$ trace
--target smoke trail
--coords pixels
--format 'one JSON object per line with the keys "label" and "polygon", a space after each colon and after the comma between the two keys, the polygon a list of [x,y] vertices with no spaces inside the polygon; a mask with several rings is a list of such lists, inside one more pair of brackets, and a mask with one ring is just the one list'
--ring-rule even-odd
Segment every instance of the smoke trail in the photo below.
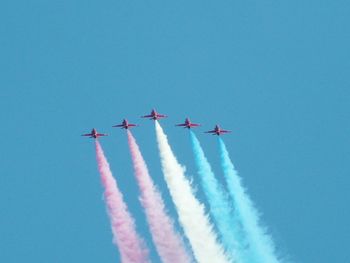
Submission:
{"label": "smoke trail", "polygon": [[245,254],[245,241],[242,232],[241,225],[237,221],[233,215],[233,210],[228,197],[222,186],[217,180],[206,157],[198,139],[194,133],[190,130],[190,136],[195,159],[203,190],[207,197],[209,204],[211,213],[221,235],[221,239],[224,246],[232,258],[236,258],[237,262],[245,262],[243,258],[248,259],[242,254]]}
{"label": "smoke trail", "polygon": [[110,218],[112,231],[114,238],[113,242],[116,244],[119,249],[122,263],[145,263],[149,262],[148,257],[148,252],[143,241],[136,232],[134,220],[129,213],[126,204],[124,203],[122,194],[119,190],[116,181],[113,177],[108,163],[101,146],[97,140],[95,140],[97,161],[102,183],[105,189],[104,195],[107,206],[107,210]]}
{"label": "smoke trail", "polygon": [[223,250],[217,241],[217,238],[202,205],[195,197],[189,181],[185,177],[185,170],[178,162],[171,149],[166,136],[158,122],[155,122],[156,133],[162,168],[167,185],[177,210],[180,222],[189,241],[192,247],[195,257],[199,263],[220,263],[229,262]]}
{"label": "smoke trail", "polygon": [[262,262],[275,263],[280,262],[275,254],[275,248],[271,237],[267,234],[266,229],[259,224],[259,214],[243,186],[242,187],[241,179],[238,175],[230,158],[223,140],[219,137],[219,142],[222,165],[229,192],[233,200],[236,214],[239,218],[245,230],[249,244],[255,258],[255,262]]}
{"label": "smoke trail", "polygon": [[141,203],[144,208],[154,243],[163,262],[168,263],[173,263],[177,262],[182,263],[188,263],[192,261],[186,250],[181,238],[175,230],[172,220],[166,213],[165,206],[160,193],[156,188],[149,174],[148,169],[137,144],[135,139],[129,129],[127,132],[128,138],[128,142],[131,154],[136,177],[141,193]]}

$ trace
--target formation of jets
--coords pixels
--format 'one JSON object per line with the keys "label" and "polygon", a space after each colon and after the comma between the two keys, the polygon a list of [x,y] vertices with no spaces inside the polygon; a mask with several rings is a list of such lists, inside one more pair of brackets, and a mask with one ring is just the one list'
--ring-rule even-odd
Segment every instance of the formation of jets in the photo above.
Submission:
{"label": "formation of jets", "polygon": [[[168,117],[167,115],[162,114],[158,113],[155,109],[152,109],[151,113],[148,115],[141,116],[141,118],[148,118],[151,120],[157,120]],[[232,131],[222,129],[219,125],[215,125],[214,129],[209,131],[204,132],[206,133],[210,133],[210,134],[219,136],[222,134],[230,133]],[[200,124],[196,123],[192,123],[189,118],[186,118],[184,122],[184,123],[174,125],[177,126],[189,129],[196,127],[201,126]],[[111,127],[118,127],[122,129],[130,129],[130,128],[138,126],[138,125],[130,123],[129,123],[127,119],[124,119],[121,124],[118,124]],[[91,132],[92,133],[84,134],[80,135],[83,136],[87,136],[90,138],[98,139],[96,138],[103,136],[108,136],[108,134],[98,133],[94,127]]]}

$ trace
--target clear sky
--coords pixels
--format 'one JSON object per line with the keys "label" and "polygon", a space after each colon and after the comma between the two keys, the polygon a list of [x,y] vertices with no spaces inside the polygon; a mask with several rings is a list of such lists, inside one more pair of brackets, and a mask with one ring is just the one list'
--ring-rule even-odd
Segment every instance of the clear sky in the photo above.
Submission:
{"label": "clear sky", "polygon": [[[349,220],[350,145],[349,141],[350,3],[344,0],[244,1],[161,1],[3,0],[0,9],[0,130],[2,137],[0,176],[0,261],[8,263],[30,262],[41,263],[99,262],[110,263],[118,261],[118,253],[111,241],[112,236],[102,197],[102,190],[96,165],[93,141],[78,136],[94,127],[112,136],[100,140],[131,211],[136,218],[140,233],[151,243],[144,216],[138,201],[138,194],[124,132],[110,128],[125,117],[142,125],[134,131],[152,175],[164,195],[171,214],[176,217],[161,173],[152,121],[138,119],[153,107],[170,116],[162,124],[179,159],[198,184],[188,133],[172,126],[188,116],[204,125],[196,132],[217,174],[221,178],[217,143],[214,137],[201,133],[218,122],[234,132],[224,138],[233,160],[282,253],[296,262],[310,263],[349,262]],[[156,256],[151,246],[155,262]]]}

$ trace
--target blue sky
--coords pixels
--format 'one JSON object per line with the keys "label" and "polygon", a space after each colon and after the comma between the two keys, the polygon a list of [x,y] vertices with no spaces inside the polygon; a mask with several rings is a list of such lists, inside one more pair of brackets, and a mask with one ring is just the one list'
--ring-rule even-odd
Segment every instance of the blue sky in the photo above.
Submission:
{"label": "blue sky", "polygon": [[134,179],[125,134],[110,127],[125,117],[143,125],[134,131],[152,175],[165,197],[171,214],[175,215],[160,169],[153,125],[150,121],[137,119],[154,107],[170,116],[162,124],[179,159],[187,168],[188,172],[198,184],[188,133],[172,126],[188,116],[204,125],[197,133],[212,165],[221,179],[216,139],[201,133],[218,122],[234,132],[224,138],[235,163],[276,242],[281,253],[296,262],[349,262],[347,249],[350,239],[348,232],[349,212],[349,126],[350,4],[346,1],[300,1],[173,1],[84,1],[4,0],[0,10],[0,130],[2,137],[0,176],[0,261],[8,263],[117,262],[118,254],[111,241],[112,237],[102,197],[102,190],[96,165],[93,142],[78,136],[94,127],[111,135],[101,141],[113,170],[138,225],[140,233],[149,241],[150,237],[138,199],[138,190]]}

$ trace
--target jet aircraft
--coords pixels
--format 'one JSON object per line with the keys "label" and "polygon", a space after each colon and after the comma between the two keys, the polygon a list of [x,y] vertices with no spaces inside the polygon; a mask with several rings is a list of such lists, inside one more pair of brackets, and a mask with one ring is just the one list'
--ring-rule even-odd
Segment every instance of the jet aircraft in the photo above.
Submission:
{"label": "jet aircraft", "polygon": [[117,125],[111,126],[114,127],[121,127],[123,129],[128,129],[132,127],[138,126],[138,125],[130,123],[129,123],[127,119],[124,119],[122,123]]}
{"label": "jet aircraft", "polygon": [[97,139],[98,137],[105,136],[109,136],[106,134],[98,133],[94,127],[91,132],[92,133],[84,134],[80,135],[83,136],[89,136],[89,138],[93,138]]}
{"label": "jet aircraft", "polygon": [[174,125],[177,126],[183,127],[189,129],[193,127],[197,127],[201,125],[200,124],[192,123],[189,118],[186,118],[184,123]]}
{"label": "jet aircraft", "polygon": [[220,136],[222,134],[229,133],[232,131],[222,129],[218,126],[220,125],[216,125],[214,129],[214,130],[207,131],[204,133],[211,133],[212,135],[216,135]]}
{"label": "jet aircraft", "polygon": [[149,115],[141,116],[141,118],[148,118],[153,120],[157,120],[159,119],[168,117],[169,116],[157,113],[155,109],[152,109],[151,113]]}

